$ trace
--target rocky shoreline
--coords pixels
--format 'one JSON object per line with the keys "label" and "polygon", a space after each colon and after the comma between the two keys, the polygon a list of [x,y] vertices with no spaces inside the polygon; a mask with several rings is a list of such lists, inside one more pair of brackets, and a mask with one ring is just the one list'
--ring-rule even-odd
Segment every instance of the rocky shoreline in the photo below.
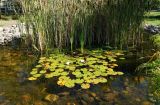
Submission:
{"label": "rocky shoreline", "polygon": [[[0,27],[0,45],[6,45],[11,42],[16,40],[17,39],[23,38],[21,37],[23,36],[21,35],[26,34],[25,27],[24,23],[22,23],[18,24],[9,26],[6,26]],[[147,23],[144,27],[144,32],[145,32],[149,34],[154,34],[152,35],[159,34],[160,32],[160,26],[148,25]]]}
{"label": "rocky shoreline", "polygon": [[22,33],[24,33],[24,24],[20,23],[22,24],[10,25],[12,26],[6,26],[0,27],[0,45],[6,45],[10,42],[11,42],[16,39],[20,39],[22,37]]}
{"label": "rocky shoreline", "polygon": [[144,26],[144,31],[149,34],[154,34],[152,35],[159,34],[160,32],[160,26],[156,26],[147,24]]}

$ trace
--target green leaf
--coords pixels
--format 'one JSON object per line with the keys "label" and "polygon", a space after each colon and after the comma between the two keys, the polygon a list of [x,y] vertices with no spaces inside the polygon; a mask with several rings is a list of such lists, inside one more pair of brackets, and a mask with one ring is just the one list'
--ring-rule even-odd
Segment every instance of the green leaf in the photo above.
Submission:
{"label": "green leaf", "polygon": [[41,76],[43,74],[36,74],[32,76],[35,77],[37,78]]}
{"label": "green leaf", "polygon": [[33,75],[38,73],[38,71],[36,70],[32,71],[31,70],[30,74]]}
{"label": "green leaf", "polygon": [[121,58],[123,57],[119,58],[121,60],[125,60],[125,58]]}
{"label": "green leaf", "polygon": [[46,73],[46,70],[42,70],[38,73],[42,74]]}
{"label": "green leaf", "polygon": [[33,77],[29,77],[28,80],[34,81],[32,80],[37,80],[37,78]]}
{"label": "green leaf", "polygon": [[82,89],[86,89],[90,88],[90,84],[83,84],[81,85]]}

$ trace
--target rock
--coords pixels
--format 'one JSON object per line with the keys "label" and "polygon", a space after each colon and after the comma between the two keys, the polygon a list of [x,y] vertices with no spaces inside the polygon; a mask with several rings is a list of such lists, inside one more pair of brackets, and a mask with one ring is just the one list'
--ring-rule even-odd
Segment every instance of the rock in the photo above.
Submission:
{"label": "rock", "polygon": [[70,94],[69,92],[64,92],[57,94],[61,97],[66,96]]}
{"label": "rock", "polygon": [[35,100],[34,105],[47,105],[43,103],[45,102],[40,101],[36,101]]}
{"label": "rock", "polygon": [[0,105],[11,105],[9,100],[5,100],[4,102],[0,103]]}
{"label": "rock", "polygon": [[122,93],[126,95],[130,94],[129,93],[127,90],[123,90]]}
{"label": "rock", "polygon": [[12,42],[13,38],[15,42],[15,38],[16,39],[22,38],[21,37],[22,34],[26,34],[26,31],[23,30],[25,30],[24,25],[23,23],[20,23],[18,27],[18,25],[14,25],[10,26],[0,27],[0,45],[4,45],[10,43],[8,42]]}
{"label": "rock", "polygon": [[149,100],[154,103],[157,101],[152,97],[150,97]]}
{"label": "rock", "polygon": [[140,102],[141,102],[141,99],[140,98],[136,98],[135,101]]}
{"label": "rock", "polygon": [[76,105],[76,103],[71,103],[69,102],[65,105]]}
{"label": "rock", "polygon": [[54,94],[49,94],[43,99],[46,101],[50,102],[54,102],[58,100],[59,98],[59,96]]}
{"label": "rock", "polygon": [[105,89],[105,93],[111,92],[111,90],[112,89],[109,88]]}
{"label": "rock", "polygon": [[114,101],[114,99],[119,95],[116,93],[108,93],[104,95],[105,96],[101,98],[105,100],[108,101]]}
{"label": "rock", "polygon": [[89,93],[92,97],[96,97],[97,96],[96,93],[92,92],[89,92]]}
{"label": "rock", "polygon": [[88,103],[83,100],[81,100],[81,105],[88,105]]}
{"label": "rock", "polygon": [[88,94],[82,94],[81,98],[82,96],[82,100],[83,100],[87,102],[91,102],[90,97]]}
{"label": "rock", "polygon": [[144,31],[145,31],[150,34],[156,34],[160,33],[160,26],[149,25],[145,25],[144,27]]}
{"label": "rock", "polygon": [[144,101],[143,103],[142,101],[142,105],[154,105],[148,101]]}
{"label": "rock", "polygon": [[29,94],[24,94],[26,95],[22,95],[21,98],[23,102],[23,103],[27,103],[31,102],[31,95]]}
{"label": "rock", "polygon": [[23,71],[18,71],[17,76],[17,81],[22,84],[23,83],[25,83],[26,79],[27,81],[28,73],[22,70]]}
{"label": "rock", "polygon": [[0,103],[1,103],[5,100],[7,99],[5,97],[0,95]]}

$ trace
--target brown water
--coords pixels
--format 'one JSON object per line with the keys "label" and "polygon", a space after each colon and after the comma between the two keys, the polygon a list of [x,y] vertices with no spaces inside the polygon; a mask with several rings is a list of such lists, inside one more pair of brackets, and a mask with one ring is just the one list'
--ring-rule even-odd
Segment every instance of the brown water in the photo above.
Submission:
{"label": "brown water", "polygon": [[[87,90],[82,90],[78,88],[70,89],[59,87],[56,84],[53,80],[42,80],[34,82],[28,81],[27,80],[28,74],[36,62],[37,58],[36,56],[35,56],[30,52],[25,51],[21,50],[15,50],[11,48],[7,48],[1,47],[0,50],[0,105],[155,105],[149,101],[148,98],[148,80],[146,77],[142,76],[137,76],[127,75],[116,77],[111,77],[108,82],[109,83],[96,85],[91,87],[91,89]],[[45,98],[48,94],[49,98]]]}

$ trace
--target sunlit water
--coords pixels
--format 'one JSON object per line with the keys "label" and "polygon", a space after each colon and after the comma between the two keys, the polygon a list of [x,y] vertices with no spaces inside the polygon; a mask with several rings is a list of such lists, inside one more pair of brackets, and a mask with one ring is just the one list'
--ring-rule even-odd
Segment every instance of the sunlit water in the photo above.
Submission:
{"label": "sunlit water", "polygon": [[[148,82],[146,78],[147,77],[139,76],[134,76],[130,75],[126,76],[127,75],[116,77],[111,77],[108,82],[109,83],[96,85],[91,87],[91,89],[87,90],[81,90],[78,88],[73,89],[61,88],[56,85],[55,81],[51,80],[35,81],[36,82],[27,81],[28,74],[36,62],[37,58],[36,56],[29,52],[21,50],[15,50],[11,48],[7,48],[1,47],[0,50],[0,105],[154,105],[149,101],[148,96]],[[49,94],[54,94],[59,96],[59,97],[56,101],[52,102],[46,101],[45,96]]]}

